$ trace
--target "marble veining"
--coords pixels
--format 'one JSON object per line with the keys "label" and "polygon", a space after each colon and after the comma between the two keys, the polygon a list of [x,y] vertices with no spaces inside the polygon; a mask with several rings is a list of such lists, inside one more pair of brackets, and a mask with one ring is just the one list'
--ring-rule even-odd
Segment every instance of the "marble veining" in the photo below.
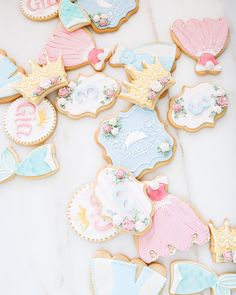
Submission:
{"label": "marble veining", "polygon": [[[128,104],[119,98],[113,108],[101,114],[95,119],[87,118],[77,121],[72,121],[60,115],[57,129],[49,141],[56,145],[57,155],[61,168],[57,174],[47,179],[31,181],[19,178],[0,186],[0,230],[1,234],[0,253],[0,294],[13,295],[55,295],[92,295],[89,282],[90,260],[97,249],[105,249],[114,254],[121,252],[131,257],[138,256],[132,238],[128,235],[121,235],[111,241],[100,244],[89,243],[79,238],[69,226],[66,217],[67,204],[75,189],[84,184],[94,180],[97,172],[105,163],[100,149],[94,141],[94,134],[100,122],[115,115],[120,111],[127,109]],[[165,0],[140,0],[140,12],[135,15],[115,33],[95,36],[98,44],[103,47],[114,48],[118,41],[130,48],[136,48],[146,44],[157,42],[171,42],[169,26],[177,18],[227,17],[231,29],[230,44],[219,60],[223,67],[222,73],[217,76],[198,77],[194,72],[194,62],[183,54],[178,62],[173,76],[177,83],[170,90],[170,96],[177,95],[184,84],[193,86],[200,82],[217,83],[227,91],[229,98],[229,108],[226,114],[218,123],[214,129],[205,129],[195,134],[190,134],[184,131],[174,129],[168,123],[168,129],[177,141],[177,149],[174,159],[170,164],[160,168],[151,174],[146,175],[144,179],[151,179],[158,174],[165,175],[169,178],[169,192],[192,202],[205,218],[214,220],[216,226],[220,226],[226,216],[232,224],[236,224],[235,206],[236,202],[236,188],[235,184],[236,166],[236,113],[236,85],[235,81],[236,71],[236,40],[235,36],[236,26],[235,16],[236,10],[236,0]],[[32,22],[22,16],[14,0],[0,2],[0,23],[1,47],[22,66],[28,70],[28,59],[36,60],[42,47],[49,39],[57,24],[58,20],[41,23]],[[170,261],[181,259],[197,260],[207,265],[219,273],[235,271],[235,266],[229,264],[217,265],[212,262],[208,246],[201,247],[193,247],[189,252],[176,254],[173,258],[161,260],[168,269]],[[0,150],[12,143],[23,159],[32,149],[14,145],[4,134],[3,127],[0,124]],[[108,68],[104,71],[121,82],[127,79],[122,69]],[[158,106],[162,119],[166,121],[168,97],[158,101]],[[75,79],[79,74],[90,75],[94,72],[89,66],[69,74],[69,80]],[[8,105],[0,105],[0,117],[1,119]],[[169,294],[167,282],[163,295]],[[25,46],[33,40],[35,46]],[[142,33],[136,28],[142,26]]]}

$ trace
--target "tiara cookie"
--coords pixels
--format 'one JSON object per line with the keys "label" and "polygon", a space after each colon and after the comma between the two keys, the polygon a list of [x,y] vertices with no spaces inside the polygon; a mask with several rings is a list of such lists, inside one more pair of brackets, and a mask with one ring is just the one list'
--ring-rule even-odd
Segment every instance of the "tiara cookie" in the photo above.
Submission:
{"label": "tiara cookie", "polygon": [[66,73],[64,67],[61,56],[59,56],[55,61],[51,61],[46,57],[46,65],[42,66],[42,67],[35,63],[31,62],[32,73],[28,75],[24,75],[19,83],[14,85],[15,89],[19,91],[25,98],[36,104],[40,102],[46,96],[56,90],[67,85]]}
{"label": "tiara cookie", "polygon": [[127,89],[127,93],[121,93],[119,97],[139,106],[151,109],[154,109],[157,101],[166,90],[167,90],[175,83],[169,71],[165,70],[157,58],[156,57],[154,63],[151,65],[144,61],[143,60],[142,64],[144,68],[142,71],[138,71],[136,68],[128,66],[125,68],[128,76],[131,82],[123,82],[124,85]]}
{"label": "tiara cookie", "polygon": [[232,263],[230,262],[236,263],[236,227],[231,227],[229,221],[226,219],[221,227],[217,228],[213,223],[214,222],[209,222],[209,226],[211,234],[211,251],[214,262],[219,263]]}

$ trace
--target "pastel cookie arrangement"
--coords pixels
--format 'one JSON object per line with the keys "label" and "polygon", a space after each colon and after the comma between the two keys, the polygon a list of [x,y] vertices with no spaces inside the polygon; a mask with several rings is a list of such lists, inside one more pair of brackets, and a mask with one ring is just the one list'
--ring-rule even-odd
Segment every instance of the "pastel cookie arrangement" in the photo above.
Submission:
{"label": "pastel cookie arrangement", "polygon": [[[81,119],[85,117],[96,118],[101,112],[112,108],[117,99],[123,99],[131,104],[128,108],[102,121],[95,134],[96,141],[107,164],[102,167],[94,180],[88,180],[87,184],[79,185],[69,202],[67,213],[70,226],[83,239],[89,242],[105,242],[123,234],[132,235],[139,257],[131,260],[122,254],[112,255],[105,251],[98,251],[91,262],[91,284],[95,295],[158,295],[167,282],[167,275],[164,267],[156,261],[160,259],[167,259],[179,252],[189,251],[193,246],[203,246],[209,243],[213,261],[217,263],[236,263],[236,228],[226,219],[222,227],[217,228],[212,221],[206,222],[194,206],[169,192],[167,177],[157,175],[151,181],[143,179],[144,175],[170,163],[176,151],[176,140],[169,132],[166,124],[161,118],[159,110],[159,99],[165,96],[176,82],[172,76],[181,50],[197,62],[195,70],[198,75],[219,74],[223,70],[217,59],[226,48],[229,36],[229,26],[224,18],[210,19],[174,20],[170,30],[174,43],[157,43],[145,45],[132,49],[120,43],[111,49],[97,47],[95,39],[88,27],[99,33],[113,33],[139,9],[139,1],[135,0],[38,0],[20,0],[20,7],[23,14],[34,21],[45,21],[58,16],[60,21],[50,39],[38,55],[38,62],[31,62],[31,74],[26,73],[4,51],[0,49],[0,103],[10,103],[6,109],[3,122],[5,133],[15,144],[34,147],[22,161],[11,145],[0,153],[0,184],[18,176],[33,179],[43,178],[55,174],[59,168],[54,144],[45,142],[51,137],[56,129],[58,117],[57,112],[72,119]],[[217,120],[225,115],[229,105],[229,98],[224,88],[216,83],[203,82],[192,87],[184,86],[177,96],[170,97],[167,116],[170,124],[179,131],[197,132],[206,127],[214,127]],[[203,265],[192,261],[176,261],[171,263],[170,282],[170,295],[197,294],[209,289],[215,295],[230,295],[232,289],[236,288],[236,273],[217,275],[214,271]],[[127,81],[123,82],[123,92],[121,83],[112,77],[101,73],[108,64],[115,68],[120,67],[127,76]],[[94,73],[86,77],[80,70],[74,80],[67,79],[67,71],[79,69],[89,64]]]}

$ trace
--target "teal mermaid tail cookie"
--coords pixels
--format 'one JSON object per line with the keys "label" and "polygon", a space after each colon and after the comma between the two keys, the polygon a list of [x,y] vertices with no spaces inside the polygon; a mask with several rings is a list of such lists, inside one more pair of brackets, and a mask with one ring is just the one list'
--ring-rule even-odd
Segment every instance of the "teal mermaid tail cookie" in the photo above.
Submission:
{"label": "teal mermaid tail cookie", "polygon": [[55,157],[55,147],[51,144],[47,144],[38,147],[31,152],[23,161],[19,161],[19,159],[16,153],[13,148],[6,148],[0,156],[0,183],[9,180],[16,175],[25,177],[34,178],[41,178],[46,177],[53,174],[57,172],[58,168],[57,161]]}
{"label": "teal mermaid tail cookie", "polygon": [[172,276],[170,294],[182,294],[180,295],[188,294],[196,294],[204,291],[208,289],[212,289],[214,295],[231,295],[231,290],[236,288],[236,274],[224,274],[219,276],[214,272],[203,265],[194,262],[188,261],[179,261],[172,263],[172,267],[171,276]]}

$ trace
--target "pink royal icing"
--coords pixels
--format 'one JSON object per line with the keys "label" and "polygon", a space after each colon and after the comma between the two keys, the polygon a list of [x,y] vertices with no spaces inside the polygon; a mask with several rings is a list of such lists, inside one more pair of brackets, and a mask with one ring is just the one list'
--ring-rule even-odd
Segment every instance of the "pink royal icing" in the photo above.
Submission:
{"label": "pink royal icing", "polygon": [[194,242],[199,245],[203,245],[209,241],[209,228],[201,220],[191,207],[185,202],[170,194],[166,191],[165,184],[159,182],[159,188],[152,187],[152,182],[147,182],[148,185],[146,189],[148,195],[155,205],[155,213],[154,213],[152,226],[150,230],[139,237],[139,255],[145,262],[149,263],[161,256],[169,256],[173,254],[175,250],[187,251]]}
{"label": "pink royal icing", "polygon": [[185,22],[183,20],[179,19],[174,22],[171,28],[171,30],[177,40],[179,46],[190,55],[194,58],[199,58],[199,63],[196,71],[213,70],[219,71],[221,70],[216,59],[217,56],[221,54],[225,47],[226,46],[229,32],[229,28],[227,22],[224,18],[213,19],[207,18],[202,19],[204,20],[191,19]]}
{"label": "pink royal icing", "polygon": [[52,61],[56,60],[61,53],[63,59],[64,65],[66,69],[80,67],[87,64],[90,64],[98,71],[102,70],[109,56],[110,52],[106,49],[97,49],[94,40],[91,35],[89,31],[85,29],[80,29],[73,32],[69,32],[60,25],[59,25],[50,41],[46,44],[39,58],[39,64],[46,64],[46,60],[45,53],[48,57]]}
{"label": "pink royal icing", "polygon": [[59,2],[59,0],[27,0],[26,5],[29,10],[33,12],[39,11],[50,8],[50,7],[54,6],[58,6]]}

